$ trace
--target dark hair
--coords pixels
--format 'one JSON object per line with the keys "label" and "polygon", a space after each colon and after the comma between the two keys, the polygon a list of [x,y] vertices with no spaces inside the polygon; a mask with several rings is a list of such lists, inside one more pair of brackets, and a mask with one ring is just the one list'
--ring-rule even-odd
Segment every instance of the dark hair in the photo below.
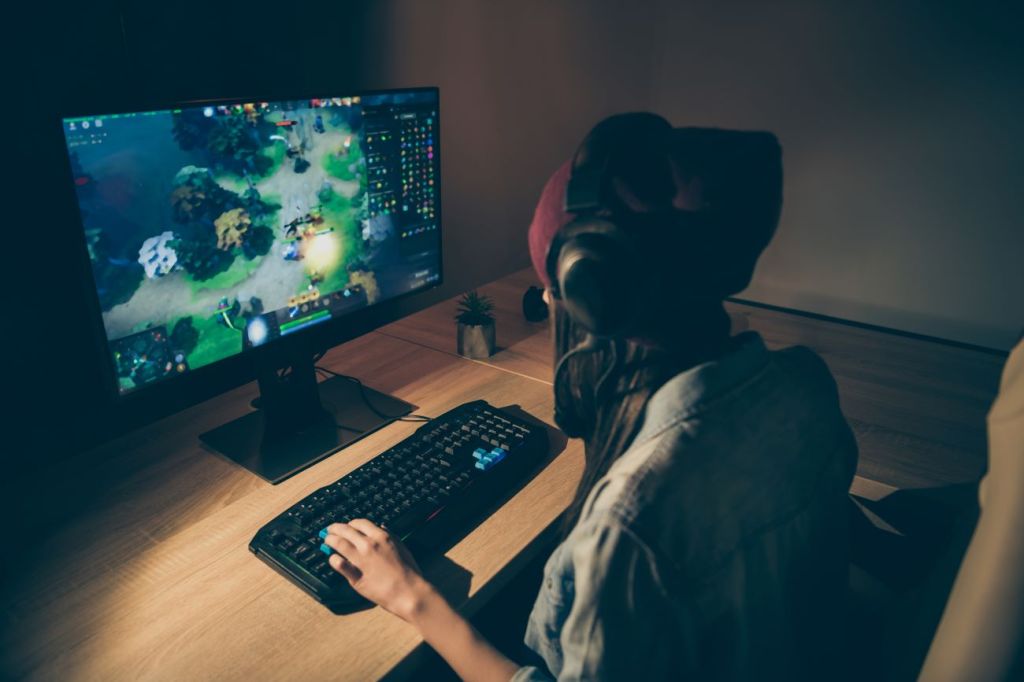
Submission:
{"label": "dark hair", "polygon": [[[578,353],[568,359],[559,381],[557,376],[554,388],[556,409],[584,440],[585,468],[573,500],[564,516],[563,535],[567,535],[579,519],[584,502],[591,489],[628,448],[641,427],[648,400],[664,383],[686,369],[716,356],[724,347],[729,335],[729,321],[720,301],[710,301],[694,307],[680,318],[673,315],[674,324],[659,331],[658,337],[649,341],[629,339],[591,339],[592,349]],[[552,315],[554,330],[554,358],[556,367],[567,353],[587,342],[586,332],[576,324],[558,302],[552,302]]]}

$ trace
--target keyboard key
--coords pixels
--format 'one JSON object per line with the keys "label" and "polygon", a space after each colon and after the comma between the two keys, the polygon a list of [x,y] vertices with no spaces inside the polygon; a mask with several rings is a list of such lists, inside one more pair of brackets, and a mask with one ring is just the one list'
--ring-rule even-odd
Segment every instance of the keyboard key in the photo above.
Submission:
{"label": "keyboard key", "polygon": [[338,586],[340,583],[344,581],[344,578],[328,564],[324,564],[323,567],[317,569],[315,573],[321,580],[330,587]]}
{"label": "keyboard key", "polygon": [[[504,464],[496,474],[489,471],[513,451],[517,462],[542,457],[547,432],[478,401],[461,406],[437,418],[404,441],[387,450],[349,474],[301,499],[261,530],[254,543],[263,547],[257,556],[288,555],[311,574],[293,573],[289,579],[301,583],[329,605],[352,594],[346,580],[329,566],[330,547],[325,545],[326,527],[333,522],[346,523],[356,518],[365,518],[385,528],[394,535],[411,543],[425,524],[441,524],[440,532],[426,534],[431,544],[444,533],[450,523],[461,524],[467,513],[471,516],[475,505],[488,505],[494,500],[489,488],[482,488],[479,496],[464,497],[466,492],[492,481],[500,487],[504,473],[518,470]],[[461,510],[457,514],[436,516],[447,505]],[[418,557],[423,545],[413,545]],[[509,486],[517,485],[514,479],[507,479]],[[457,507],[464,498],[468,506]]]}

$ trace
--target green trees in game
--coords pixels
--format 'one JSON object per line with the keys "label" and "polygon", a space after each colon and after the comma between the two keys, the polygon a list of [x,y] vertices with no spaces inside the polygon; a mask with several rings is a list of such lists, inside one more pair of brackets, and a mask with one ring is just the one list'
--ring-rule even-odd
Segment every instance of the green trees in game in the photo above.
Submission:
{"label": "green trees in game", "polygon": [[260,117],[253,119],[238,115],[226,115],[206,116],[201,109],[187,109],[173,114],[172,133],[180,148],[185,151],[200,150],[206,152],[210,163],[214,166],[244,176],[248,174],[265,175],[274,164],[274,160],[263,153],[263,141],[268,136],[267,123]]}
{"label": "green trees in game", "polygon": [[273,213],[281,208],[279,204],[268,198],[263,198],[261,194],[250,181],[249,186],[241,195],[247,211],[254,220],[265,217],[270,217]]}
{"label": "green trees in game", "polygon": [[220,186],[214,179],[208,169],[194,166],[185,166],[176,175],[173,181],[174,188],[171,194],[173,216],[176,221],[182,223],[203,220],[213,220],[225,211],[241,205],[238,196]]}
{"label": "green trees in game", "polygon": [[206,196],[202,189],[190,184],[185,184],[174,189],[171,195],[172,208],[175,220],[179,222],[185,222],[201,218],[201,212]]}
{"label": "green trees in game", "polygon": [[228,169],[241,175],[252,173],[262,176],[274,162],[262,153],[262,146],[253,126],[243,118],[230,116],[219,118],[207,137],[207,149],[218,157]]}
{"label": "green trees in game", "polygon": [[217,248],[217,235],[209,224],[192,223],[182,229],[175,231],[175,238],[167,244],[176,252],[179,265],[197,281],[207,280],[227,270],[234,260],[234,253]]}
{"label": "green trees in game", "polygon": [[239,246],[246,258],[250,260],[268,253],[274,238],[272,229],[261,224],[254,224],[248,213],[243,208],[235,208],[224,213],[214,221],[214,225],[218,240],[218,248],[226,251]]}
{"label": "green trees in game", "polygon": [[238,196],[219,186],[213,179],[208,169],[186,166],[175,175],[171,198],[173,217],[182,226],[174,230],[175,238],[168,243],[178,256],[178,265],[198,281],[206,280],[228,269],[235,258],[232,253],[218,248],[218,238],[213,223],[214,219],[241,203]]}
{"label": "green trees in game", "polygon": [[269,252],[274,240],[273,230],[260,222],[261,219],[270,220],[274,212],[280,209],[280,205],[263,199],[260,193],[250,181],[249,186],[242,194],[248,213],[252,216],[254,224],[249,230],[243,243],[242,247],[244,255],[250,259],[264,255]]}
{"label": "green trees in game", "polygon": [[186,109],[174,114],[172,126],[172,135],[182,150],[189,151],[205,147],[209,133],[215,124],[212,118],[206,116],[198,109]]}
{"label": "green trees in game", "polygon": [[241,247],[245,235],[251,224],[251,219],[243,208],[235,208],[224,212],[214,221],[214,226],[217,237],[217,245],[219,249],[229,250],[235,247]]}
{"label": "green trees in game", "polygon": [[242,198],[251,214],[259,210],[263,203],[261,200],[262,196],[251,180],[249,180],[247,189],[242,194]]}
{"label": "green trees in game", "polygon": [[252,259],[264,255],[269,252],[274,240],[273,231],[268,227],[264,225],[255,225],[249,229],[243,242],[242,247],[243,253],[247,258]]}
{"label": "green trees in game", "polygon": [[176,322],[170,334],[169,339],[173,348],[181,351],[187,355],[193,351],[198,344],[200,333],[194,326],[192,317],[188,316],[180,319]]}
{"label": "green trees in game", "polygon": [[259,192],[252,185],[240,195],[226,189],[217,183],[208,169],[187,165],[176,174],[171,195],[173,219],[182,226],[174,230],[174,238],[168,245],[177,253],[178,265],[197,281],[205,281],[229,269],[239,251],[250,260],[268,253],[274,241],[273,231],[263,224],[281,206],[261,199]]}

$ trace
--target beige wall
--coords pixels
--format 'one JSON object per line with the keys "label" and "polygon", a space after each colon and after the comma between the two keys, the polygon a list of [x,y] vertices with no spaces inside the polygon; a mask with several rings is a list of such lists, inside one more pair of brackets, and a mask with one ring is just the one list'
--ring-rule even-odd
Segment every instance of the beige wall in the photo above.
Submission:
{"label": "beige wall", "polygon": [[954,15],[932,3],[757,2],[751,3],[419,0],[389,0],[374,2],[369,21],[367,87],[438,84],[442,92],[444,209],[448,292],[461,290],[528,264],[524,232],[543,181],[594,121],[614,111],[651,108],[678,124],[770,129],[780,137],[786,153],[786,203],[778,236],[763,258],[746,298],[994,347],[1008,348],[1024,324],[1024,235],[1018,186],[1024,178],[1020,121],[1024,112],[1020,48],[1013,43],[1011,19],[967,8]]}

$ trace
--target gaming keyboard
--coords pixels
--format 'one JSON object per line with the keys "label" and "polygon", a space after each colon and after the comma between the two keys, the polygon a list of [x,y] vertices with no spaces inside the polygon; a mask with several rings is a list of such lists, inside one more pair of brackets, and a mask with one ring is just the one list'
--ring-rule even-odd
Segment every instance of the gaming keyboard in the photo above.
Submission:
{"label": "gaming keyboard", "polygon": [[421,426],[414,434],[333,483],[310,494],[262,527],[250,542],[250,551],[335,613],[346,613],[368,605],[348,584],[345,578],[329,567],[326,554],[321,551],[321,531],[330,524],[365,517],[401,539],[418,559],[439,548],[456,533],[480,522],[499,499],[524,483],[529,472],[548,454],[547,430],[479,400],[459,406]]}

